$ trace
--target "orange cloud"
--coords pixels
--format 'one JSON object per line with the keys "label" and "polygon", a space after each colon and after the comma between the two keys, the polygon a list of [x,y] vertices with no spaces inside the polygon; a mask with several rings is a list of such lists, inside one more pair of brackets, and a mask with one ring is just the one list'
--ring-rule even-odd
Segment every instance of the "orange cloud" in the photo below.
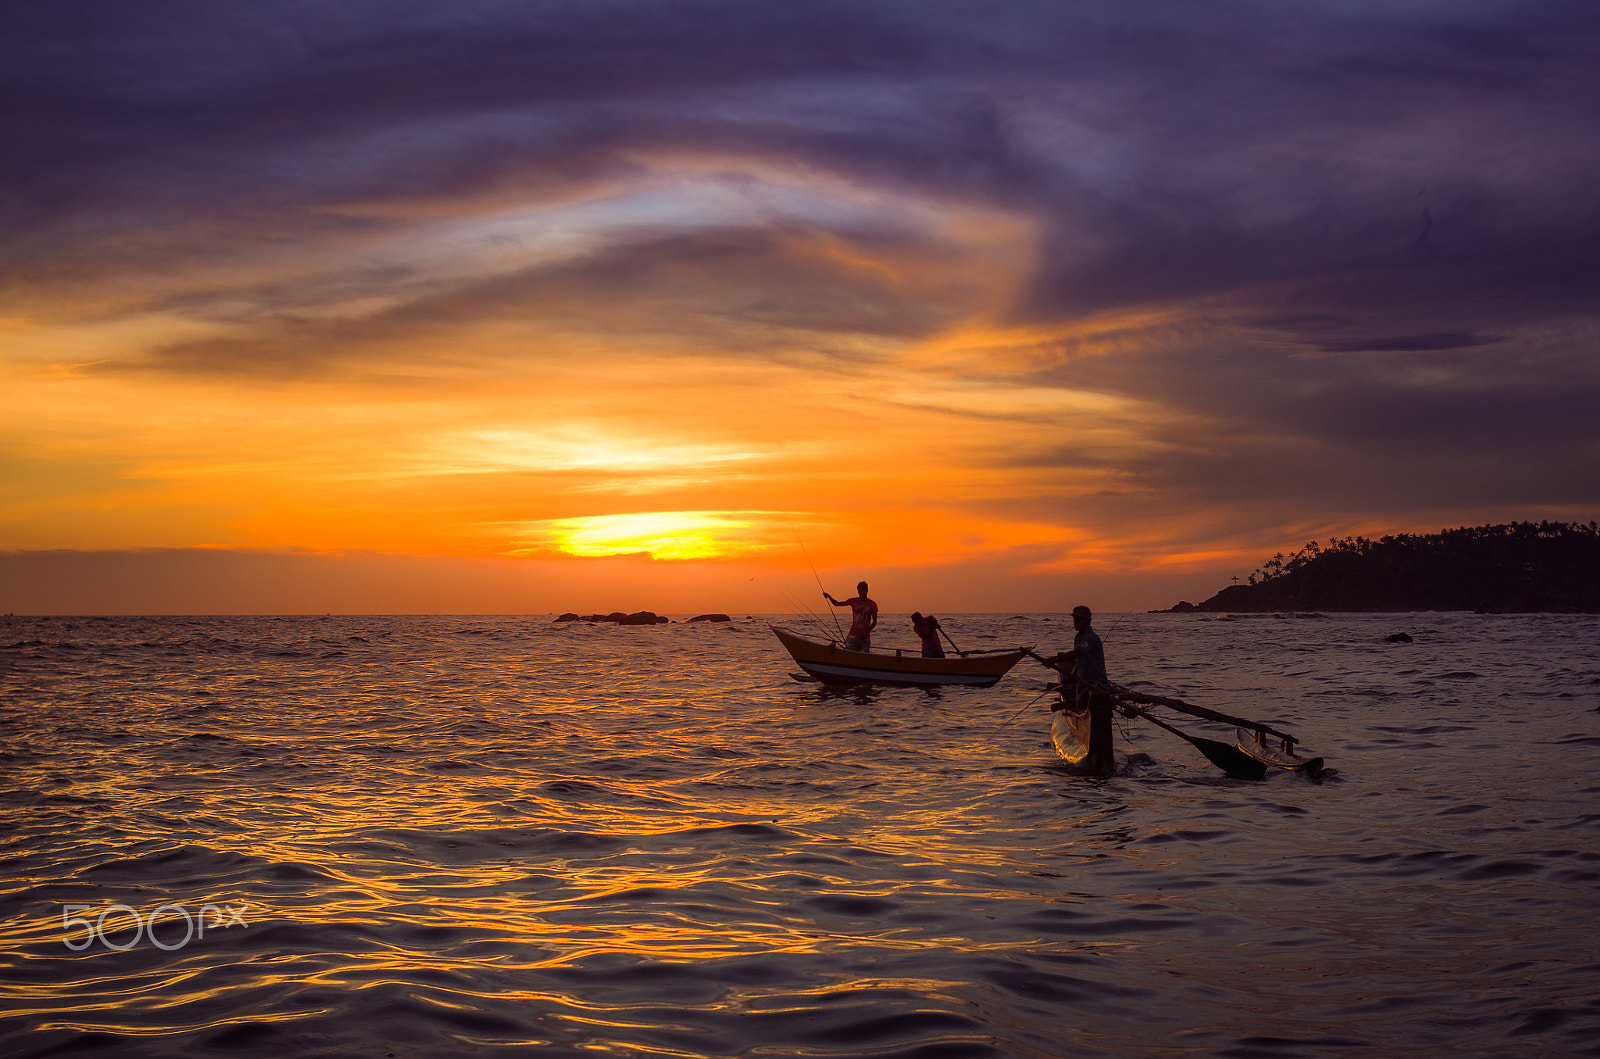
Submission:
{"label": "orange cloud", "polygon": [[1137,572],[1163,576],[1249,565],[1282,516],[1250,515],[1270,530],[1249,535],[1149,471],[1222,431],[1202,416],[1094,371],[1191,342],[1202,310],[1181,304],[1030,323],[1018,317],[1039,257],[1033,218],[991,207],[876,188],[792,164],[734,156],[640,151],[596,181],[517,194],[512,183],[447,201],[348,204],[350,223],[286,222],[293,251],[243,221],[235,249],[211,260],[199,251],[220,234],[184,228],[128,234],[79,284],[40,284],[17,296],[0,332],[1,549],[215,548],[540,561],[542,570],[618,570],[665,586],[696,567],[763,577],[878,570],[961,583],[975,600],[995,584]]}

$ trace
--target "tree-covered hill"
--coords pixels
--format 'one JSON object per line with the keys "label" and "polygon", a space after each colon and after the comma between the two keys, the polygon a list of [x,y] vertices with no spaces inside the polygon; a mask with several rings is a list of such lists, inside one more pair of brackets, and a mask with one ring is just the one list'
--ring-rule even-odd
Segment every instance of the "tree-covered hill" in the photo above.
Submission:
{"label": "tree-covered hill", "polygon": [[1290,555],[1275,555],[1243,583],[1225,589],[1196,606],[1181,602],[1171,610],[1213,612],[1337,611],[1352,612],[1442,611],[1600,613],[1600,532],[1595,523],[1516,522],[1508,524],[1465,527],[1427,535],[1396,534],[1376,540],[1354,537],[1311,543]]}

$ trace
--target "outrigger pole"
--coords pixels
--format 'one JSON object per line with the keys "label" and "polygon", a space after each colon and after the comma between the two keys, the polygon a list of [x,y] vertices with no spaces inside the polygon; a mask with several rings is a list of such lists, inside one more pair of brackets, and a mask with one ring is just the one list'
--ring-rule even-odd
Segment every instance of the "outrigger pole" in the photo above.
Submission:
{"label": "outrigger pole", "polygon": [[1179,699],[1138,693],[1112,683],[1110,690],[1114,696],[1142,704],[1164,706],[1189,715],[1277,736],[1293,747],[1299,741],[1296,737],[1263,723],[1249,720],[1191,704]]}
{"label": "outrigger pole", "polygon": [[1157,717],[1147,710],[1123,704],[1123,709],[1148,721],[1190,743],[1215,765],[1231,776],[1254,779],[1263,779],[1266,773],[1267,765],[1235,747],[1218,741],[1190,735]]}

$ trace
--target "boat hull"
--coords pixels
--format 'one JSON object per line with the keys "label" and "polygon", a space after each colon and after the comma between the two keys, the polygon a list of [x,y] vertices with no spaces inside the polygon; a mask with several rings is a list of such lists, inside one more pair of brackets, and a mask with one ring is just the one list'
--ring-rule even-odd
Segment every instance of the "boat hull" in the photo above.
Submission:
{"label": "boat hull", "polygon": [[799,667],[809,676],[828,684],[883,684],[907,686],[959,686],[990,687],[1000,680],[1027,652],[1021,649],[965,657],[925,658],[918,655],[852,651],[835,644],[810,641],[773,626],[773,631]]}

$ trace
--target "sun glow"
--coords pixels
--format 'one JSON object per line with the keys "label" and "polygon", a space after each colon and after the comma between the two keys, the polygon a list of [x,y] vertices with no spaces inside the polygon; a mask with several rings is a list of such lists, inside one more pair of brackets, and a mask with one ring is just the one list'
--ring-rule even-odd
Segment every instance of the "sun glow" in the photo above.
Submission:
{"label": "sun glow", "polygon": [[[1173,413],[1095,377],[1068,382],[1062,365],[1081,356],[1137,352],[1143,332],[1165,335],[1163,317],[1105,313],[1087,321],[1015,323],[1005,308],[1026,295],[1036,233],[1029,220],[930,198],[891,201],[782,166],[736,186],[720,180],[724,165],[690,160],[640,184],[594,186],[551,201],[437,204],[409,226],[384,206],[385,225],[325,240],[311,262],[262,251],[222,284],[196,274],[193,307],[153,315],[138,304],[188,304],[138,270],[97,296],[139,303],[120,317],[89,301],[0,317],[0,373],[15,385],[0,400],[0,548],[197,548],[466,558],[539,571],[538,582],[644,595],[635,605],[720,609],[701,597],[720,576],[735,600],[788,576],[843,589],[868,575],[927,605],[961,584],[997,584],[1125,569],[1162,544],[1131,539],[1120,521],[1140,494],[1127,469],[1141,467]],[[565,609],[576,601],[540,595],[546,605]],[[536,606],[528,592],[504,606]],[[367,593],[368,606],[400,605]]]}
{"label": "sun glow", "polygon": [[552,551],[580,557],[601,557],[644,553],[657,560],[691,560],[750,554],[768,548],[766,526],[750,516],[764,513],[741,512],[681,511],[637,513],[547,520],[531,524],[513,554],[535,555]]}

